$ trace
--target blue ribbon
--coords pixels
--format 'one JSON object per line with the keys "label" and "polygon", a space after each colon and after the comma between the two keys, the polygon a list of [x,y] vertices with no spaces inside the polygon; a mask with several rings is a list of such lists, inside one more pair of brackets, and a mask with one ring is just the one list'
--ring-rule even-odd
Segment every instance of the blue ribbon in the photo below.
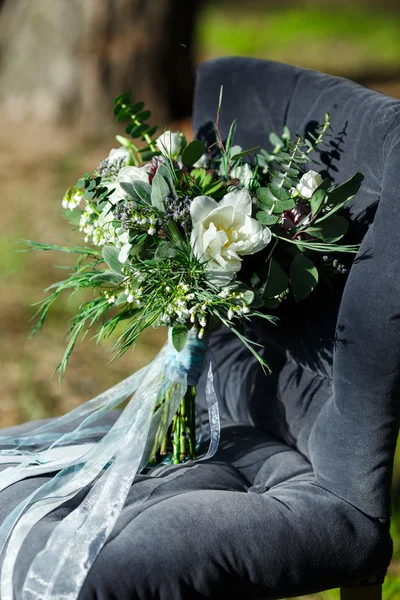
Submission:
{"label": "blue ribbon", "polygon": [[[17,437],[6,436],[0,437],[0,443],[9,449],[0,452],[0,460],[19,460],[18,464],[0,472],[0,490],[31,475],[60,469],[57,474],[17,506],[0,527],[0,553],[5,549],[0,581],[0,597],[4,600],[13,600],[12,582],[15,565],[23,543],[34,525],[52,511],[84,490],[89,490],[81,504],[59,523],[50,536],[45,548],[32,560],[23,588],[22,600],[76,600],[87,574],[112,531],[136,476],[147,463],[154,449],[156,435],[164,437],[189,384],[195,386],[204,367],[206,346],[192,330],[185,349],[178,353],[169,341],[150,365],[70,413]],[[211,363],[207,372],[206,395],[209,409],[211,433],[209,450],[202,459],[210,458],[217,449],[219,437],[219,423],[218,404],[213,382]],[[84,443],[87,436],[99,432],[91,423],[118,406],[132,393],[131,399],[114,424],[97,443]],[[57,435],[57,429],[77,419],[82,420],[72,432]],[[164,398],[168,398],[155,412],[154,408]]]}

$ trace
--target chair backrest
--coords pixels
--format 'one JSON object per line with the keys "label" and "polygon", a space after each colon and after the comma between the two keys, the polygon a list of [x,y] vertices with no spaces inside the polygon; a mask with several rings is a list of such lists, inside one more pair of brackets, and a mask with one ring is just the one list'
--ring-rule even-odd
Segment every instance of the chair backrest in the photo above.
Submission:
{"label": "chair backrest", "polygon": [[[266,356],[274,371],[266,379],[256,367],[233,365],[226,355],[227,376],[224,403],[234,419],[251,422],[295,447],[311,461],[318,483],[373,517],[386,518],[390,513],[390,490],[394,452],[398,433],[400,394],[400,102],[347,80],[274,62],[242,58],[226,58],[204,63],[198,67],[194,114],[194,128],[200,136],[215,119],[220,87],[224,86],[220,128],[225,137],[230,123],[237,118],[236,142],[245,148],[259,145],[270,150],[269,133],[273,131],[280,134],[285,123],[293,133],[303,134],[317,123],[322,123],[326,112],[331,114],[332,132],[326,152],[312,156],[320,164],[310,163],[309,168],[327,173],[335,182],[343,182],[359,170],[366,176],[361,189],[350,205],[351,241],[364,241],[344,287],[337,294],[328,294],[322,289],[307,300],[282,309],[282,322],[277,328],[257,322],[254,331],[255,338],[267,345]],[[238,397],[236,389],[250,372],[255,382],[248,399]]]}

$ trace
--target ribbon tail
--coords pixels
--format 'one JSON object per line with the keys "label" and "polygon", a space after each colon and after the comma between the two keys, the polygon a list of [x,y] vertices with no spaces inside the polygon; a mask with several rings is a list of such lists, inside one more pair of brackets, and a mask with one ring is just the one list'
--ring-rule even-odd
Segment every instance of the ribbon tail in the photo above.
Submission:
{"label": "ribbon tail", "polygon": [[149,433],[152,429],[152,421],[159,422],[159,410],[153,415],[154,407],[161,397],[165,397],[165,393],[169,392],[166,411],[169,417],[174,415],[186,391],[186,375],[174,381],[162,375],[160,385],[160,365],[156,364],[148,374],[136,394],[137,398],[125,410],[131,424],[124,438],[120,440],[118,450],[113,461],[107,470],[89,491],[86,497],[78,507],[59,523],[51,535],[43,551],[39,553],[32,563],[24,585],[23,600],[47,600],[54,598],[76,599],[89,571],[108,538],[123,507],[134,479],[142,465],[146,463],[154,441]]}

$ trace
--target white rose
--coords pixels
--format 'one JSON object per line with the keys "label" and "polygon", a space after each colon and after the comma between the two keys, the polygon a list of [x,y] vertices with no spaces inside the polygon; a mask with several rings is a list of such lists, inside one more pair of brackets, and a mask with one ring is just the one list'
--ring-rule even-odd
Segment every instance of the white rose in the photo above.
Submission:
{"label": "white rose", "polygon": [[108,157],[112,162],[116,162],[120,160],[123,160],[123,162],[126,166],[129,162],[131,157],[128,149],[122,146],[119,148],[115,148],[111,149]]}
{"label": "white rose", "polygon": [[142,168],[137,167],[133,166],[128,166],[122,168],[119,172],[115,183],[110,184],[106,184],[109,189],[115,188],[113,192],[107,199],[113,204],[117,203],[124,198],[127,194],[122,188],[120,184],[123,183],[132,183],[136,181],[141,181],[149,183],[149,176],[147,172]]}
{"label": "white rose", "polygon": [[193,201],[190,209],[193,226],[191,237],[191,244],[197,258],[206,264],[206,269],[214,273],[213,279],[216,283],[226,285],[233,277],[241,268],[242,262],[242,256],[253,254],[267,246],[271,239],[271,234],[270,230],[251,217],[252,211],[252,200],[250,194],[247,190],[236,190],[225,195],[219,203],[207,196],[196,197]]}
{"label": "white rose", "polygon": [[305,199],[310,199],[312,196],[315,190],[319,187],[323,180],[320,174],[312,170],[310,170],[302,176],[296,188],[301,197]]}
{"label": "white rose", "polygon": [[239,179],[240,184],[245,188],[249,187],[253,179],[253,173],[251,168],[248,163],[244,163],[244,164],[236,166],[235,168],[231,170],[230,174],[233,179]]}
{"label": "white rose", "polygon": [[177,158],[181,150],[182,142],[182,137],[180,133],[168,131],[167,129],[162,135],[157,138],[156,144],[162,155],[174,158]]}

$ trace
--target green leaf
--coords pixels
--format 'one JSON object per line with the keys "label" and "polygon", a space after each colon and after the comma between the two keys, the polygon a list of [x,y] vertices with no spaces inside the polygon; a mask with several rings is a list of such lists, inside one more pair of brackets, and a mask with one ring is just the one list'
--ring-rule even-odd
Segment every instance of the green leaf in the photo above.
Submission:
{"label": "green leaf", "polygon": [[254,297],[252,302],[251,303],[251,308],[256,309],[256,308],[260,308],[264,306],[264,302],[260,295],[256,293],[254,293]]}
{"label": "green leaf", "polygon": [[129,104],[130,102],[131,96],[131,92],[129,91],[122,93],[114,98],[114,105],[121,104]]}
{"label": "green leaf", "polygon": [[143,181],[134,181],[132,185],[137,196],[144,202],[150,205],[151,203],[151,186],[150,184]]}
{"label": "green leaf", "polygon": [[313,194],[311,198],[311,206],[312,216],[316,215],[320,209],[323,203],[326,196],[326,192],[324,189],[318,188]]}
{"label": "green leaf", "polygon": [[105,271],[103,272],[95,275],[90,278],[90,281],[106,283],[110,283],[114,285],[118,285],[119,284],[123,281],[124,277],[121,273],[118,273],[114,271]]}
{"label": "green leaf", "polygon": [[164,241],[162,242],[161,242],[157,249],[155,253],[155,256],[156,260],[161,260],[173,258],[177,253],[177,250],[175,246],[169,242],[165,241]]}
{"label": "green leaf", "polygon": [[172,328],[172,343],[177,352],[180,352],[185,347],[188,337],[188,330],[186,326],[182,324],[178,324]]}
{"label": "green leaf", "polygon": [[282,187],[280,187],[274,184],[269,184],[268,188],[274,198],[281,202],[284,202],[290,199],[290,195],[289,191]]}
{"label": "green leaf", "polygon": [[256,218],[262,225],[271,226],[275,225],[278,221],[279,219],[279,215],[272,214],[272,215],[267,212],[262,210],[263,211],[258,211],[256,215]]}
{"label": "green leaf", "polygon": [[264,187],[260,187],[256,190],[256,194],[260,201],[267,207],[271,207],[275,201],[268,189],[268,188]]}
{"label": "green leaf", "polygon": [[279,201],[275,203],[273,210],[273,212],[280,215],[281,213],[285,211],[290,210],[295,207],[295,201],[291,198],[287,199],[289,200],[283,201]]}
{"label": "green leaf", "polygon": [[280,302],[278,299],[272,298],[264,298],[264,306],[268,308],[274,309],[280,306]]}
{"label": "green leaf", "polygon": [[151,115],[151,111],[149,110],[145,110],[136,114],[136,119],[142,122],[147,121]]}
{"label": "green leaf", "polygon": [[112,246],[104,246],[102,252],[103,258],[104,260],[111,270],[119,274],[121,273],[122,263],[118,259],[119,251],[120,250]]}
{"label": "green leaf", "polygon": [[251,148],[238,153],[231,157],[232,162],[233,161],[243,157],[247,155],[252,153],[260,148],[260,146],[256,146],[256,147]]}
{"label": "green leaf", "polygon": [[[158,166],[156,174],[161,175],[167,183],[169,187],[169,192],[168,196],[177,199],[178,197],[176,192],[174,183],[173,174],[171,171],[172,167],[170,167],[166,164],[160,163]],[[153,184],[154,186],[154,181]]]}
{"label": "green leaf", "polygon": [[144,102],[140,101],[130,106],[131,113],[135,115],[136,115],[144,108],[145,104]]}
{"label": "green leaf", "polygon": [[282,138],[283,140],[288,141],[291,139],[291,135],[290,130],[286,124],[283,129]]}
{"label": "green leaf", "polygon": [[294,296],[297,302],[301,301],[309,295],[314,289],[318,282],[318,272],[312,261],[299,252],[291,264],[290,271],[290,282]]}
{"label": "green leaf", "polygon": [[75,226],[79,226],[80,220],[83,211],[66,209],[62,211],[62,215],[70,224]]}
{"label": "green leaf", "polygon": [[156,125],[153,126],[149,128],[151,129],[148,129],[147,134],[150,138],[154,135],[158,128],[158,126]]}
{"label": "green leaf", "polygon": [[322,221],[316,226],[307,228],[306,232],[313,236],[323,240],[325,243],[334,243],[342,238],[348,230],[349,224],[345,217],[337,215],[333,215]]}
{"label": "green leaf", "polygon": [[190,167],[199,160],[206,150],[204,142],[200,140],[194,140],[186,146],[182,153],[182,163],[186,166]]}
{"label": "green leaf", "polygon": [[285,145],[281,138],[275,133],[273,132],[272,131],[269,135],[269,139],[272,145],[272,146],[281,148]]}
{"label": "green leaf", "polygon": [[167,182],[162,175],[158,167],[156,174],[153,179],[151,189],[151,204],[158,210],[165,213],[165,199],[170,196],[170,187]]}
{"label": "green leaf", "polygon": [[133,138],[139,138],[142,134],[148,130],[148,125],[144,124],[140,124],[142,125],[129,125],[127,126],[125,131]]}
{"label": "green leaf", "polygon": [[348,201],[358,192],[365,176],[359,172],[352,177],[329,193],[328,203],[335,206],[336,205],[343,202]]}
{"label": "green leaf", "polygon": [[115,306],[119,306],[127,302],[127,296],[125,292],[121,292],[117,297],[116,301],[115,302]]}
{"label": "green leaf", "polygon": [[264,287],[263,298],[270,298],[278,295],[284,292],[288,288],[289,284],[289,278],[287,274],[281,266],[277,260],[272,257],[270,263],[269,273],[267,281]]}

